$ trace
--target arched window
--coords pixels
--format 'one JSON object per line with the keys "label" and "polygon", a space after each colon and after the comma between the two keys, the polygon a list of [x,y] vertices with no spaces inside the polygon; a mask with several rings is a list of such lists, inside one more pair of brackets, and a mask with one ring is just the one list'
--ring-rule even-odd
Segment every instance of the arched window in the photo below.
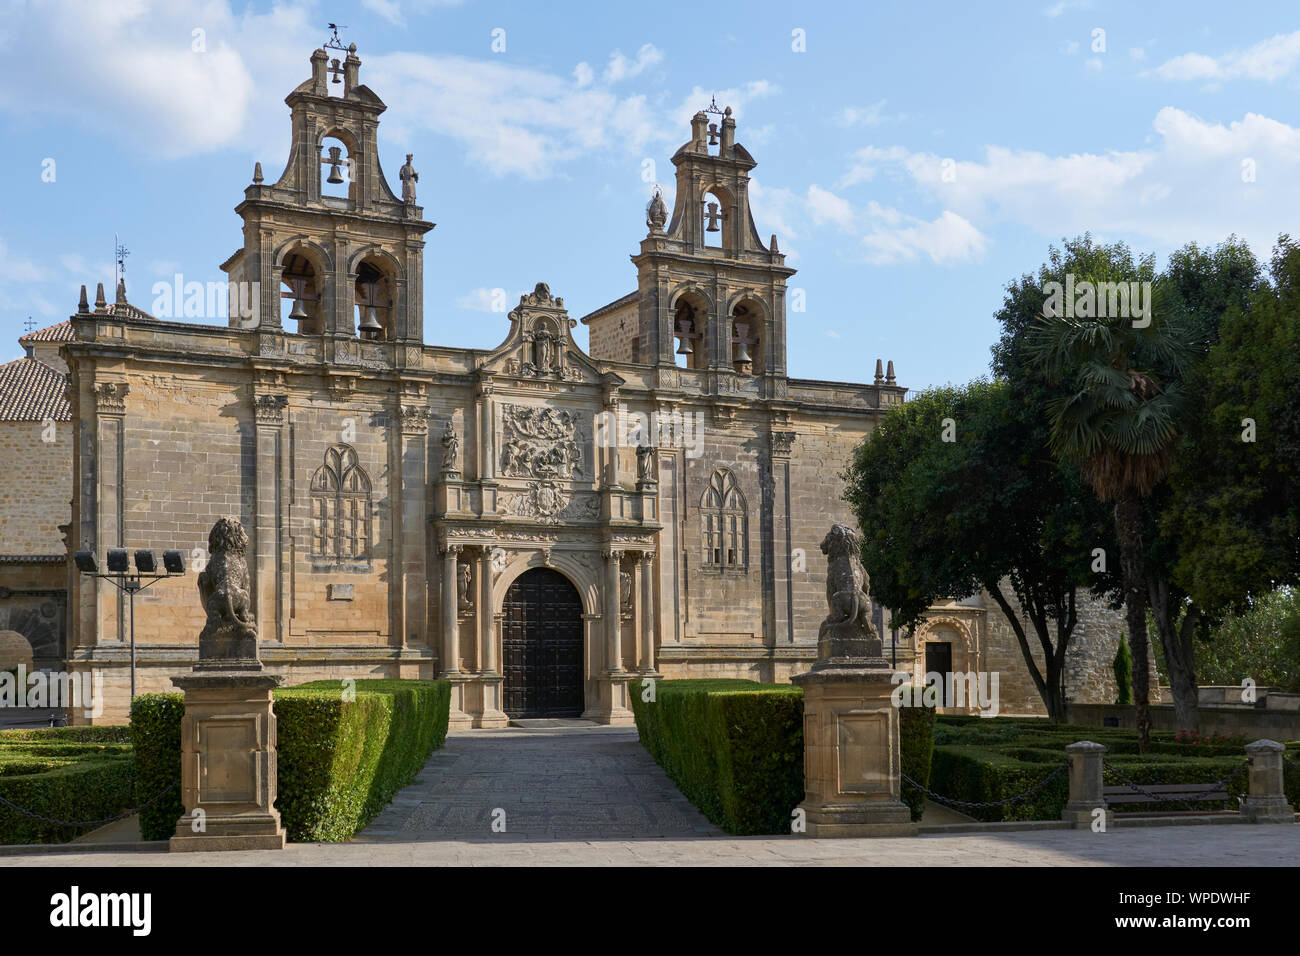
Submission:
{"label": "arched window", "polygon": [[314,556],[336,561],[368,562],[371,531],[371,483],[366,473],[358,464],[355,450],[347,444],[336,444],[327,449],[323,465],[314,473],[311,484],[312,530],[312,552]]}
{"label": "arched window", "polygon": [[746,569],[748,555],[747,510],[745,498],[738,486],[735,476],[729,469],[719,468],[713,474],[701,500],[702,543],[704,552],[703,567],[715,569]]}
{"label": "arched window", "polygon": [[708,306],[698,294],[686,293],[678,298],[674,311],[673,324],[673,334],[677,342],[676,356],[678,367],[692,369],[707,369],[709,365],[709,345],[707,333],[708,321]]}

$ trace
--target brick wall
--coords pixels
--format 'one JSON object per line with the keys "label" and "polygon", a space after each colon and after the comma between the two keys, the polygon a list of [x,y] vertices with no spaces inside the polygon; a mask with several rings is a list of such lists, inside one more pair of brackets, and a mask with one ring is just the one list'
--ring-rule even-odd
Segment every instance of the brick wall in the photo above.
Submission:
{"label": "brick wall", "polygon": [[43,555],[63,554],[66,549],[57,526],[69,522],[72,490],[72,423],[58,422],[52,424],[53,441],[42,440],[52,433],[39,422],[0,422],[0,460],[3,464],[3,479],[0,483],[0,554]]}

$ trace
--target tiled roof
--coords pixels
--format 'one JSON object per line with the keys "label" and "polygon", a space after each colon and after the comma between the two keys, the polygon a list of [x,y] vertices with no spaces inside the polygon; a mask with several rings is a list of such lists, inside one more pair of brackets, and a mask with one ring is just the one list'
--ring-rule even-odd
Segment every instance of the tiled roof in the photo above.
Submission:
{"label": "tiled roof", "polygon": [[29,358],[21,358],[0,366],[0,421],[41,421],[48,418],[58,421],[71,421],[70,404],[65,394],[67,380],[62,374],[42,362]]}
{"label": "tiled roof", "polygon": [[70,321],[64,321],[55,325],[26,334],[19,339],[19,344],[25,346],[29,343],[36,342],[59,342],[72,341],[74,337],[74,331]]}

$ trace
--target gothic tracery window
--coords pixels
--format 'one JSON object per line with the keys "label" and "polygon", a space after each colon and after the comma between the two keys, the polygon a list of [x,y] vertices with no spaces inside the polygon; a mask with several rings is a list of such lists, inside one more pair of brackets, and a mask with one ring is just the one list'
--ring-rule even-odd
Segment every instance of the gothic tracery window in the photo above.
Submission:
{"label": "gothic tracery window", "polygon": [[746,502],[734,475],[729,469],[719,468],[713,474],[701,500],[703,567],[715,569],[746,569],[748,556],[747,513]]}
{"label": "gothic tracery window", "polygon": [[365,471],[358,464],[355,450],[347,444],[338,444],[327,448],[323,465],[314,474],[311,482],[312,552],[315,556],[338,561],[364,562],[369,560],[369,545],[371,534],[371,482]]}

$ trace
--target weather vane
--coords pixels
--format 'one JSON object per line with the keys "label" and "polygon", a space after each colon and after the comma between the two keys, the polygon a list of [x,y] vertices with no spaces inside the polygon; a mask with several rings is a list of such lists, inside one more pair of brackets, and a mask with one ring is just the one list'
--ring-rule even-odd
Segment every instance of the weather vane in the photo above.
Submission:
{"label": "weather vane", "polygon": [[35,330],[35,326],[36,324],[29,314],[24,324],[26,333],[29,334]]}
{"label": "weather vane", "polygon": [[118,234],[115,233],[115,256],[116,262],[117,280],[120,281],[124,279],[125,271],[125,258],[131,254],[128,248],[119,243]]}
{"label": "weather vane", "polygon": [[724,115],[723,110],[717,107],[716,102],[716,94],[711,97],[711,104],[702,111],[719,115]]}
{"label": "weather vane", "polygon": [[329,22],[328,27],[332,32],[332,34],[323,45],[327,48],[336,49],[346,51],[347,47],[342,42],[338,34],[339,29],[346,29],[348,25],[341,25]]}

